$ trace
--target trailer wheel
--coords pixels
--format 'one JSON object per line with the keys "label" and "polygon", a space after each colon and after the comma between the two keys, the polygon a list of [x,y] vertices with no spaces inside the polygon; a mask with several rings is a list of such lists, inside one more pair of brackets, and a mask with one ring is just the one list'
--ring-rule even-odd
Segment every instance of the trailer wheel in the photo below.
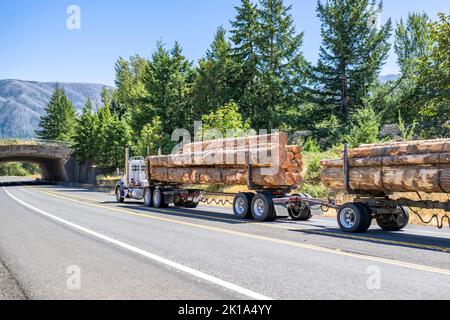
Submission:
{"label": "trailer wheel", "polygon": [[124,202],[124,198],[122,194],[122,188],[119,186],[117,186],[115,191],[116,197],[116,199],[118,203],[122,203]]}
{"label": "trailer wheel", "polygon": [[233,206],[233,211],[235,216],[242,219],[249,219],[252,217],[251,208],[252,201],[253,197],[253,194],[249,193],[239,193],[234,197]]}
{"label": "trailer wheel", "polygon": [[309,207],[307,207],[304,209],[292,208],[288,209],[288,213],[291,219],[295,221],[308,221],[312,216],[311,211]]}
{"label": "trailer wheel", "polygon": [[392,214],[388,214],[380,215],[377,219],[377,223],[380,227],[381,228],[386,231],[399,231],[405,228],[409,223],[409,221],[410,217],[408,208],[404,207],[399,207],[400,212],[398,213]]}
{"label": "trailer wheel", "polygon": [[254,219],[259,222],[270,221],[275,220],[276,216],[274,206],[271,195],[267,193],[258,193],[253,199],[251,205],[251,212]]}
{"label": "trailer wheel", "polygon": [[164,196],[162,192],[159,188],[156,188],[153,192],[153,198],[152,196],[153,202],[153,206],[156,208],[166,208],[169,206],[165,202]]}
{"label": "trailer wheel", "polygon": [[[288,211],[289,215],[293,221],[308,221],[312,216],[311,209],[309,205],[305,203],[305,207],[303,209],[299,208],[289,208]],[[305,197],[309,198],[311,197],[306,194],[304,194]],[[295,195],[292,196],[302,196],[297,194]]]}
{"label": "trailer wheel", "polygon": [[150,188],[146,188],[144,191],[144,205],[147,207],[152,207],[153,205],[152,194],[152,190]]}
{"label": "trailer wheel", "polygon": [[341,230],[348,233],[362,233],[367,231],[370,226],[371,222],[371,218],[369,209],[364,205],[360,204],[348,203],[339,208],[338,213],[337,220]]}

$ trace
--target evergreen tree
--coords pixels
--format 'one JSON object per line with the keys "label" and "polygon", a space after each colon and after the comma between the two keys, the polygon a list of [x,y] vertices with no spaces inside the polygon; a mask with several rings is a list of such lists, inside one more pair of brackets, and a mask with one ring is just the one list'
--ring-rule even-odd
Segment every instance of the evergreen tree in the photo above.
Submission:
{"label": "evergreen tree", "polygon": [[424,133],[426,133],[425,137],[450,137],[450,52],[449,54],[450,42],[449,38],[450,32],[450,14],[439,13],[439,20],[434,22],[430,22],[430,51],[428,55],[420,57],[417,77],[418,87],[423,88],[426,99],[426,103],[422,107],[419,112],[422,118]]}
{"label": "evergreen tree", "polygon": [[368,96],[370,86],[378,79],[379,72],[387,57],[390,47],[388,40],[391,33],[391,20],[378,29],[373,23],[375,12],[382,10],[382,2],[376,4],[374,0],[319,0],[317,8],[318,16],[322,23],[321,31],[322,39],[318,63],[314,73],[314,77],[316,81],[315,94],[323,113],[328,113],[330,107],[339,118],[345,121],[353,110],[364,105],[363,99]]}
{"label": "evergreen tree", "polygon": [[352,123],[349,135],[347,137],[347,141],[350,145],[350,147],[354,148],[358,147],[362,144],[372,144],[378,142],[378,137],[380,125],[380,118],[372,108],[364,108],[358,110],[351,118],[351,123]]}
{"label": "evergreen tree", "polygon": [[49,102],[44,109],[44,113],[41,117],[39,125],[40,130],[36,132],[37,137],[41,139],[48,140],[71,141],[73,137],[76,123],[76,111],[72,104],[68,99],[63,88],[57,85]]}
{"label": "evergreen tree", "polygon": [[169,152],[171,151],[166,149],[170,145],[168,137],[162,131],[162,125],[161,121],[159,117],[154,117],[151,122],[146,124],[141,131],[139,139],[134,149],[135,154],[142,155],[147,155],[147,147],[150,155],[156,155],[159,149]]}
{"label": "evergreen tree", "polygon": [[129,61],[122,58],[119,58],[115,65],[116,78],[115,83],[117,89],[113,92],[105,92],[110,101],[110,105],[113,113],[123,116],[128,111],[133,112],[137,112],[139,108],[143,103],[148,94],[145,87],[144,80],[145,71],[148,65],[148,60],[138,55],[133,55]]}
{"label": "evergreen tree", "polygon": [[159,116],[162,122],[163,131],[170,135],[175,128],[184,128],[189,124],[192,112],[190,101],[191,86],[194,75],[192,65],[184,56],[180,45],[177,42],[170,51],[165,49],[164,45],[160,42],[158,42],[156,51],[148,65],[144,76],[145,86],[148,93],[146,103],[138,114],[138,120],[133,122],[139,124],[134,127],[135,131],[140,132],[145,124],[150,122],[155,116]]}
{"label": "evergreen tree", "polygon": [[102,105],[98,110],[96,115],[97,119],[97,125],[95,129],[96,143],[97,152],[95,156],[95,162],[99,167],[107,169],[111,169],[110,162],[110,130],[110,125],[113,117],[109,105]]}
{"label": "evergreen tree", "polygon": [[104,140],[105,145],[103,149],[107,149],[106,156],[107,154],[106,162],[102,164],[104,168],[111,170],[119,169],[124,167],[125,159],[124,160],[126,146],[129,146],[131,142],[131,129],[125,117],[121,119],[117,115],[113,115],[111,119],[106,127],[106,131],[108,134],[108,138]]}
{"label": "evergreen tree", "polygon": [[253,104],[256,99],[256,95],[258,83],[257,81],[258,73],[259,57],[257,44],[258,42],[258,35],[260,34],[259,13],[257,7],[249,0],[241,0],[241,5],[235,7],[237,14],[235,18],[231,23],[232,28],[230,40],[233,42],[232,52],[234,60],[241,66],[239,81],[239,89],[241,96],[239,100],[244,117],[248,118],[252,117],[253,108]]}
{"label": "evergreen tree", "polygon": [[429,22],[428,14],[409,13],[406,23],[401,19],[397,26],[395,33],[395,42],[394,46],[397,57],[397,62],[404,76],[409,76],[414,74],[417,70],[419,58],[428,55],[431,45]]}
{"label": "evergreen tree", "polygon": [[[447,66],[449,62],[447,32],[441,32],[441,42],[436,39],[436,27],[446,25],[438,22],[431,23],[425,14],[410,13],[406,22],[400,21],[396,28],[395,47],[398,58],[398,64],[402,72],[400,79],[386,84],[377,86],[372,92],[369,103],[377,111],[381,114],[383,123],[397,123],[399,112],[406,123],[412,124],[416,123],[415,128],[416,134],[423,138],[434,138],[449,135],[450,131],[446,125],[450,116],[450,107],[448,103],[450,94],[448,87],[450,80]],[[439,54],[439,48],[443,48]]]}
{"label": "evergreen tree", "polygon": [[253,104],[255,109],[252,115],[252,123],[255,128],[279,128],[282,124],[283,117],[293,105],[297,104],[302,92],[301,86],[304,81],[304,74],[307,64],[301,51],[303,39],[303,33],[297,33],[291,14],[291,6],[286,6],[283,0],[261,0],[259,10],[259,33],[257,39],[257,46],[260,57],[258,66],[259,78],[256,100]]}
{"label": "evergreen tree", "polygon": [[238,86],[240,69],[238,65],[232,57],[231,45],[226,39],[226,32],[223,27],[219,27],[216,33],[213,41],[204,58],[199,61],[199,67],[194,90],[194,102],[195,108],[194,112],[195,120],[199,120],[202,115],[207,113],[232,100],[239,98]]}
{"label": "evergreen tree", "polygon": [[92,103],[90,98],[88,98],[81,115],[77,120],[76,133],[74,137],[74,142],[73,147],[75,156],[80,163],[89,160],[93,160],[98,151],[97,148],[96,129],[97,131],[97,117],[93,112],[93,108]]}

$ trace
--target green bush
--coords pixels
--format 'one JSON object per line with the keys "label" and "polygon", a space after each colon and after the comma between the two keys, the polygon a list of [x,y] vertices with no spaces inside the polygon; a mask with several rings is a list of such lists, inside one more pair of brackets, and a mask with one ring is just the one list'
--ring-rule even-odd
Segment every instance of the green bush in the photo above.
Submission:
{"label": "green bush", "polygon": [[20,163],[7,163],[5,164],[0,164],[0,176],[25,176],[29,175],[29,173],[25,168],[24,169]]}
{"label": "green bush", "polygon": [[307,171],[305,177],[305,182],[308,183],[312,184],[316,184],[320,183],[320,179],[321,169],[320,162],[323,158],[318,155],[317,155],[307,162]]}
{"label": "green bush", "polygon": [[378,138],[380,125],[380,118],[372,108],[369,107],[359,110],[353,115],[351,120],[352,124],[350,132],[346,137],[347,141],[352,148],[360,146],[362,144],[369,144],[378,142]]}
{"label": "green bush", "polygon": [[325,199],[329,197],[329,192],[327,188],[322,184],[315,184],[315,185],[307,183],[304,183],[301,189],[301,192],[306,193],[310,195],[314,198]]}
{"label": "green bush", "polygon": [[311,137],[307,137],[309,138],[303,143],[303,151],[306,152],[321,152],[319,144]]}

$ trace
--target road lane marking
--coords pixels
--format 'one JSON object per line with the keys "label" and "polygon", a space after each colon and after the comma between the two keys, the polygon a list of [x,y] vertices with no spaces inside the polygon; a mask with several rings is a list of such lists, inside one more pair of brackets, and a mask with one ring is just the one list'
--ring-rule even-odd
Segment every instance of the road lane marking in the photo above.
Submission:
{"label": "road lane marking", "polygon": [[119,247],[126,250],[142,256],[188,274],[214,284],[248,297],[258,300],[273,300],[271,298],[234,284],[210,275],[186,266],[161,257],[144,250],[94,231],[71,222],[53,215],[35,207],[15,197],[3,186],[3,189],[8,196],[15,201],[23,206],[36,212],[46,217],[96,238]]}
{"label": "road lane marking", "polygon": [[363,254],[344,251],[337,249],[332,249],[319,246],[301,243],[248,233],[199,224],[171,219],[153,215],[137,213],[129,210],[86,202],[55,194],[45,191],[33,189],[41,193],[47,194],[54,197],[59,198],[88,206],[106,209],[109,214],[109,211],[113,211],[139,217],[186,226],[238,236],[256,240],[260,240],[283,245],[316,251],[319,252],[355,258],[368,261],[382,263],[412,269],[440,274],[450,276],[450,270],[422,265],[390,259],[372,256]]}
{"label": "road lane marking", "polygon": [[[211,216],[206,216],[201,214],[197,214],[181,211],[176,211],[168,209],[164,209],[150,208],[149,212],[165,214],[169,213],[180,216],[195,217],[207,217],[215,220],[229,222],[233,222],[244,225],[254,225],[259,227],[272,228],[302,232],[307,234],[328,236],[332,236],[341,238],[374,242],[386,244],[392,244],[396,245],[437,251],[446,253],[450,251],[450,247],[445,247],[401,241],[370,237],[366,236],[361,236],[325,231],[296,227],[270,223],[261,223],[249,222],[232,218],[227,218]],[[54,192],[41,190],[33,187],[29,187],[30,189],[53,196],[79,199],[96,203],[105,203],[89,197],[84,197],[72,195],[62,195]],[[207,211],[203,211],[204,213],[208,213]]]}

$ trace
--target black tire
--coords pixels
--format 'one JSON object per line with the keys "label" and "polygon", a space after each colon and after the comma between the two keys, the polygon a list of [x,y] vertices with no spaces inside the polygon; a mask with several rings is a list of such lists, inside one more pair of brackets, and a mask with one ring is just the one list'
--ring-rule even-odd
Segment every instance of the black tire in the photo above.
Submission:
{"label": "black tire", "polygon": [[376,219],[377,223],[380,227],[381,228],[386,231],[393,232],[403,230],[409,223],[410,216],[408,208],[404,207],[399,207],[401,213],[397,214],[387,214],[381,215]]}
{"label": "black tire", "polygon": [[270,221],[275,220],[276,216],[274,206],[271,195],[267,193],[258,193],[253,199],[251,205],[251,213],[254,219],[259,222]]}
{"label": "black tire", "polygon": [[337,220],[340,228],[343,232],[350,233],[362,233],[367,231],[371,223],[371,219],[370,212],[367,207],[361,204],[347,203],[340,207],[338,211]]}
{"label": "black tire", "polygon": [[295,221],[306,221],[310,220],[312,216],[311,211],[311,210],[308,206],[304,209],[292,208],[288,209],[288,213],[291,219]]}
{"label": "black tire", "polygon": [[118,203],[122,203],[124,202],[124,198],[122,190],[123,189],[119,186],[117,186],[115,191],[116,199]]}
{"label": "black tire", "polygon": [[152,200],[154,208],[166,208],[169,206],[165,202],[164,196],[161,190],[162,189],[156,188],[153,192]]}
{"label": "black tire", "polygon": [[146,188],[144,191],[144,203],[145,207],[153,207],[153,198],[152,189],[150,188]]}
{"label": "black tire", "polygon": [[251,206],[253,198],[254,195],[250,193],[239,193],[234,197],[233,206],[233,211],[235,216],[242,219],[252,219]]}
{"label": "black tire", "polygon": [[[290,216],[292,220],[297,221],[309,221],[307,220],[311,219],[312,215],[310,206],[307,204],[304,205],[306,206],[302,209],[298,208],[292,208],[288,209],[289,216]],[[293,195],[296,196],[302,196],[300,195]],[[303,195],[307,197],[309,196],[305,195]]]}
{"label": "black tire", "polygon": [[364,223],[362,224],[361,225],[358,231],[359,233],[363,233],[365,232],[371,227],[373,218],[372,217],[372,212],[370,208],[364,204],[362,203],[356,203],[357,206],[361,209],[363,213]]}

